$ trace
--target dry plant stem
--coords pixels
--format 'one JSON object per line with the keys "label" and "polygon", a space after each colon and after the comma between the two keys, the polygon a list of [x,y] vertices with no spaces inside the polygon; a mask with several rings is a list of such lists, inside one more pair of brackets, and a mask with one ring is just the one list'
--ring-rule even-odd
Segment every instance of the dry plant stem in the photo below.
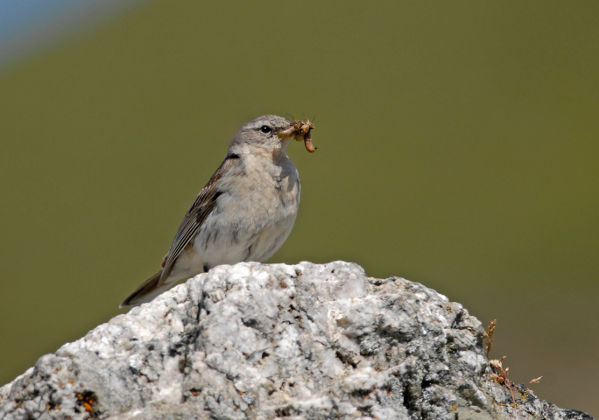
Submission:
{"label": "dry plant stem", "polygon": [[509,391],[512,398],[512,404],[515,410],[516,418],[518,420],[519,418],[518,409],[512,382],[508,377],[509,368],[504,368],[502,364],[506,357],[505,355],[500,359],[489,360],[489,363],[491,366],[497,373],[492,374],[489,376],[498,383],[507,387]]}
{"label": "dry plant stem", "polygon": [[539,377],[532,379],[527,383],[531,384],[535,384],[540,382],[540,381],[543,377],[544,376],[539,376]]}
{"label": "dry plant stem", "polygon": [[[490,374],[490,378],[494,380],[498,383],[507,387],[512,398],[512,404],[515,410],[516,419],[519,419],[518,409],[515,395],[513,382],[508,377],[509,367],[503,367],[503,362],[506,358],[505,354],[502,358],[489,360],[489,363],[494,372]],[[493,344],[493,336],[496,326],[496,320],[492,320],[490,323],[484,336],[486,354],[489,355]],[[528,384],[536,384],[541,380],[542,376],[530,380]],[[532,390],[528,389],[521,394],[524,396],[532,392]]]}
{"label": "dry plant stem", "polygon": [[496,326],[496,321],[495,319],[490,322],[484,337],[485,345],[485,350],[487,357],[488,357],[493,345],[493,336]]}

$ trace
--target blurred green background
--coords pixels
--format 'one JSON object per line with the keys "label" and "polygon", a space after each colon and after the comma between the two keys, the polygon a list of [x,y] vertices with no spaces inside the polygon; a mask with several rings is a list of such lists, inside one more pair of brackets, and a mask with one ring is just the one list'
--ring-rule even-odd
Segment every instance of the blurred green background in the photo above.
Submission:
{"label": "blurred green background", "polygon": [[302,204],[294,231],[272,262],[351,260],[362,264],[371,276],[400,275],[427,285],[462,303],[485,324],[495,317],[499,321],[492,356],[508,355],[511,378],[521,383],[543,374],[542,382],[534,387],[537,395],[560,405],[599,414],[596,383],[599,372],[599,254],[598,192],[599,172],[599,3],[590,1],[422,2],[197,2],[159,0],[140,4],[93,29],[87,29],[11,65],[0,74],[1,205],[0,383],[6,383],[41,357],[115,315],[120,301],[157,268],[186,209],[222,159],[230,139],[241,123],[265,112],[315,120],[317,153],[309,155],[299,143],[288,150],[302,177]]}

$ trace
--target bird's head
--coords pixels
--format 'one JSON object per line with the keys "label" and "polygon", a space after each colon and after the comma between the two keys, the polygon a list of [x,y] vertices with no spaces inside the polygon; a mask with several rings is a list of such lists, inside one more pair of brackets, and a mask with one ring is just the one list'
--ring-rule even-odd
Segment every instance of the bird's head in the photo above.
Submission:
{"label": "bird's head", "polygon": [[247,153],[272,155],[273,157],[284,156],[289,142],[294,138],[301,141],[301,131],[296,127],[297,123],[286,118],[274,115],[263,115],[244,124],[236,134],[233,139],[229,147],[229,152],[238,154]]}

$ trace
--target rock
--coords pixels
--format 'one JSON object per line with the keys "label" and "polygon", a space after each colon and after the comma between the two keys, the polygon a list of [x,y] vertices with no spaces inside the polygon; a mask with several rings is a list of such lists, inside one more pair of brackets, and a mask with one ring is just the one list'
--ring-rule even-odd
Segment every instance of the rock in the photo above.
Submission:
{"label": "rock", "polygon": [[592,419],[581,411],[561,409],[528,393],[523,397],[524,387],[513,385],[516,407],[506,386],[498,384],[483,350],[483,326],[461,306],[425,286],[396,277],[381,279],[367,277],[361,266],[339,261],[320,265],[305,262],[295,265],[246,263],[216,267],[159,296],[153,302],[137,307],[102,324],[77,341],[63,345],[56,353],[42,356],[34,366],[0,389],[0,419],[178,419],[365,418],[396,419],[510,419],[515,418]]}

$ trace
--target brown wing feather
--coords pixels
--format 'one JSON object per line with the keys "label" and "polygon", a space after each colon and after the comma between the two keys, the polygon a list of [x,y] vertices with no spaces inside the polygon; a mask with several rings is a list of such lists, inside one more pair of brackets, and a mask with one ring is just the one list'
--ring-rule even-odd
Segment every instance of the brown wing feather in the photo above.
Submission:
{"label": "brown wing feather", "polygon": [[143,301],[144,301],[144,297],[156,289],[159,281],[161,272],[157,272],[148,279],[132,293],[119,305],[119,309],[128,306],[135,305]]}
{"label": "brown wing feather", "polygon": [[165,285],[165,281],[168,277],[178,257],[185,248],[193,239],[195,235],[200,229],[201,225],[214,208],[218,197],[222,193],[217,186],[218,180],[235,165],[234,161],[240,157],[234,154],[227,156],[210,179],[204,188],[200,192],[193,203],[188,210],[176,234],[170,249],[162,262],[162,270],[152,276],[124,300],[120,307],[135,305],[148,301],[154,296],[158,294],[164,289],[169,287],[169,285]]}
{"label": "brown wing feather", "polygon": [[223,192],[218,190],[217,186],[217,182],[233,163],[234,159],[226,158],[221,164],[205,186],[200,192],[186,213],[179,227],[169,251],[166,257],[158,286],[162,284],[169,275],[178,257],[185,248],[193,239],[199,230],[206,217],[211,213],[215,206],[217,197]]}

